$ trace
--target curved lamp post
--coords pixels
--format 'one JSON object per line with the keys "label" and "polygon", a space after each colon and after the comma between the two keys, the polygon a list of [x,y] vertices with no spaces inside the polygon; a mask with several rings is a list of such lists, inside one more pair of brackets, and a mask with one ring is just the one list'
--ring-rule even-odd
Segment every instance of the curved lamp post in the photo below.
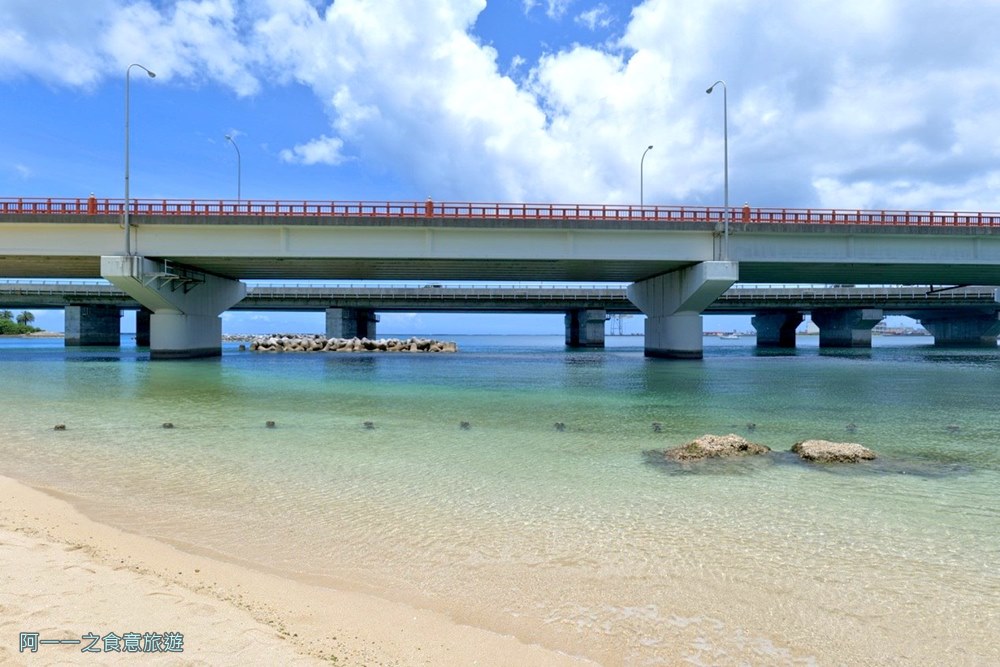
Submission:
{"label": "curved lamp post", "polygon": [[722,254],[722,260],[728,260],[729,210],[728,155],[728,119],[727,96],[727,89],[726,84],[722,79],[712,84],[706,91],[707,94],[711,94],[716,86],[721,85],[723,89],[724,109],[724,232]]}
{"label": "curved lamp post", "polygon": [[640,207],[643,207],[644,201],[643,174],[643,169],[644,161],[646,154],[649,151],[653,149],[653,145],[649,145],[645,150],[642,155],[640,162]]}
{"label": "curved lamp post", "polygon": [[125,166],[124,183],[125,187],[124,200],[124,210],[123,221],[125,233],[125,255],[128,256],[132,254],[131,250],[130,227],[129,168],[130,140],[129,120],[130,74],[132,68],[137,67],[145,71],[150,78],[155,78],[155,73],[142,65],[137,63],[133,63],[128,66],[126,70],[125,105]]}
{"label": "curved lamp post", "polygon": [[232,135],[225,135],[225,139],[229,141],[234,147],[236,151],[238,160],[238,173],[237,171],[238,179],[237,178],[238,185],[238,203],[241,202],[241,156],[240,151]]}

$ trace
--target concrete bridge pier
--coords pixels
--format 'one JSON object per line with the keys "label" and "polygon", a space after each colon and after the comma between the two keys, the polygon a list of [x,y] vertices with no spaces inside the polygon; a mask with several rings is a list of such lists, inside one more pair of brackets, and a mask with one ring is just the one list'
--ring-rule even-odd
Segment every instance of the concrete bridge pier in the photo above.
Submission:
{"label": "concrete bridge pier", "polygon": [[67,305],[64,310],[64,345],[68,347],[83,346],[120,346],[121,318],[121,312],[117,306],[99,305]]}
{"label": "concrete bridge pier", "polygon": [[721,261],[706,261],[666,274],[634,283],[627,288],[628,299],[646,315],[645,328],[645,355],[652,357],[690,359],[701,359],[703,355],[703,330],[701,312],[711,304],[739,279],[739,266],[737,262]]}
{"label": "concrete bridge pier", "polygon": [[102,276],[151,311],[150,322],[150,359],[173,359],[221,356],[221,314],[246,296],[246,287],[242,282],[180,267],[138,256],[102,256],[101,261]]}
{"label": "concrete bridge pier", "polygon": [[884,318],[882,309],[824,308],[812,310],[812,320],[819,328],[819,344],[821,348],[871,348],[872,328]]}
{"label": "concrete bridge pier", "polygon": [[782,311],[777,312],[760,313],[752,317],[751,322],[756,331],[757,347],[784,348],[795,348],[796,344],[795,330],[803,322],[803,313],[796,311]]}
{"label": "concrete bridge pier", "polygon": [[139,347],[150,347],[150,320],[152,313],[148,308],[140,307],[136,313],[136,345]]}
{"label": "concrete bridge pier", "polygon": [[378,317],[374,310],[368,309],[346,308],[333,307],[326,309],[326,337],[331,338],[361,338],[376,339]]}
{"label": "concrete bridge pier", "polygon": [[565,314],[565,343],[567,347],[580,348],[603,348],[605,344],[605,324],[607,317],[605,309],[574,309]]}
{"label": "concrete bridge pier", "polygon": [[960,314],[952,313],[945,316],[931,317],[921,317],[920,322],[934,337],[934,346],[975,347],[997,347],[997,336],[1000,335],[1000,313],[988,313]]}

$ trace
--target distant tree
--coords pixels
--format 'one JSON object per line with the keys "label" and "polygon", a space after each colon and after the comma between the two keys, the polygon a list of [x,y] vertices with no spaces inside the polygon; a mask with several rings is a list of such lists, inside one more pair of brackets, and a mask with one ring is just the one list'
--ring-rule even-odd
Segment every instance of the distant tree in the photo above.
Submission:
{"label": "distant tree", "polygon": [[32,313],[25,311],[18,315],[17,322],[14,321],[13,314],[8,310],[0,310],[0,335],[21,335],[41,331],[28,323],[35,319]]}

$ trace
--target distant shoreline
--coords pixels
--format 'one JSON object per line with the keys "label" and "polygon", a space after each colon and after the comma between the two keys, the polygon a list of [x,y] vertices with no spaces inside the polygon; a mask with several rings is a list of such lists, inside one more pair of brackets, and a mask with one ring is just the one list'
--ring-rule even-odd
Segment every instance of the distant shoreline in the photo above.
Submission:
{"label": "distant shoreline", "polygon": [[36,332],[25,334],[0,334],[0,338],[64,338],[64,333],[61,332],[38,331],[40,332]]}

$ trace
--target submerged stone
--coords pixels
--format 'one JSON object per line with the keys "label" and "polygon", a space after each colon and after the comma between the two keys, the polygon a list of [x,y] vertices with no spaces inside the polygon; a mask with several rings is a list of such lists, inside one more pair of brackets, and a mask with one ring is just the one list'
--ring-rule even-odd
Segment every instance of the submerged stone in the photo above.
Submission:
{"label": "submerged stone", "polygon": [[808,461],[828,463],[851,463],[863,460],[872,460],[876,458],[875,452],[857,443],[842,442],[834,442],[823,440],[807,440],[796,443],[791,450],[803,459]]}
{"label": "submerged stone", "polygon": [[706,434],[682,446],[666,450],[663,454],[665,458],[679,461],[766,454],[771,451],[767,446],[751,442],[735,434],[720,435]]}

